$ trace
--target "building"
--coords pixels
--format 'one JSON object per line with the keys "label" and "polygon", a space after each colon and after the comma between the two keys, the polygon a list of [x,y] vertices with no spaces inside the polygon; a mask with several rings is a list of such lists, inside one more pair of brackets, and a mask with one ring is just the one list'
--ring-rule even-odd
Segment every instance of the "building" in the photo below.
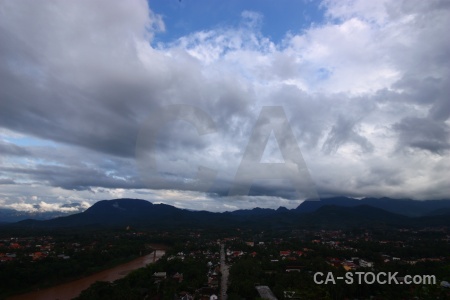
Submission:
{"label": "building", "polygon": [[268,286],[257,286],[254,288],[256,288],[259,294],[262,299],[274,300],[278,300],[277,299],[271,290]]}
{"label": "building", "polygon": [[166,279],[167,275],[166,272],[155,272],[153,275],[154,278],[162,279]]}
{"label": "building", "polygon": [[359,259],[359,265],[360,267],[371,268],[375,265],[373,264],[375,263],[361,259]]}

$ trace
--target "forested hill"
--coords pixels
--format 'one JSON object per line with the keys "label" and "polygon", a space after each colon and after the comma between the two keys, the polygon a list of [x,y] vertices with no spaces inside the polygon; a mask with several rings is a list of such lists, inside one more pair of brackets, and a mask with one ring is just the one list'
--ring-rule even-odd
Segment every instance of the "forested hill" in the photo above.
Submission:
{"label": "forested hill", "polygon": [[[332,227],[369,225],[410,226],[418,225],[423,226],[450,226],[450,200],[420,202],[411,200],[377,199],[369,198],[361,200],[340,197],[327,199],[319,201],[306,201],[295,209],[280,208],[276,210],[256,208],[249,210],[239,210],[231,212],[218,213],[186,210],[163,204],[153,204],[147,200],[129,199],[103,200],[96,203],[84,212],[48,220],[34,220],[30,219],[4,226],[34,228],[100,227],[114,227],[133,226],[137,227],[174,228],[181,226],[204,227],[215,227],[220,228],[227,227],[246,226],[254,228],[276,228],[297,226]],[[423,214],[419,216],[419,208]],[[402,206],[405,210],[401,213]]]}

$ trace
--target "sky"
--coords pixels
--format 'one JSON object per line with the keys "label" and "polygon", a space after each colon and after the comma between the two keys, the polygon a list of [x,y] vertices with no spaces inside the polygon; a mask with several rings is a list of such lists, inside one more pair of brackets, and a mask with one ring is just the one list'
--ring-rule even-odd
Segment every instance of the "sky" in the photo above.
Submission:
{"label": "sky", "polygon": [[194,210],[227,211],[257,207],[296,207],[305,199],[339,196],[407,198],[421,200],[450,198],[450,41],[447,31],[450,26],[450,0],[338,0],[334,1],[230,0],[30,1],[0,0],[0,207],[30,211],[74,211],[87,208],[98,200],[120,198],[137,198]]}

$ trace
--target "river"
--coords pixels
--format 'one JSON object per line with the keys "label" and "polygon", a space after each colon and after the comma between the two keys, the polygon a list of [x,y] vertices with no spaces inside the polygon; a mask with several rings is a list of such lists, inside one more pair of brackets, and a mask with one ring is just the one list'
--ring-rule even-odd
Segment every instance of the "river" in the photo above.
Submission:
{"label": "river", "polygon": [[31,300],[29,299],[38,300],[67,300],[75,298],[84,290],[97,281],[109,281],[111,282],[124,277],[132,271],[144,267],[148,264],[154,262],[164,255],[165,251],[163,250],[157,250],[150,254],[143,256],[129,262],[91,275],[83,278],[48,288],[8,298],[10,300]]}

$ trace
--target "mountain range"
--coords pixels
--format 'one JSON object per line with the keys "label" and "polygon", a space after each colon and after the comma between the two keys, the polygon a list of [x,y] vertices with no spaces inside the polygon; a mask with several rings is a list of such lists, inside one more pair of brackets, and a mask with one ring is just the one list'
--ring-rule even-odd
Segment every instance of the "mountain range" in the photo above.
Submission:
{"label": "mountain range", "polygon": [[371,225],[384,226],[450,226],[450,200],[430,200],[426,201],[404,200],[385,198],[367,198],[359,200],[345,197],[336,197],[313,201],[305,201],[296,208],[291,210],[281,207],[275,210],[258,208],[219,213],[204,211],[195,211],[177,208],[166,204],[153,204],[149,201],[137,199],[119,199],[99,201],[83,212],[44,220],[29,219],[3,226],[35,228],[108,227],[120,227],[125,226],[163,228],[176,228],[182,226],[220,228],[234,226],[258,228],[272,228],[298,226],[333,227]]}
{"label": "mountain range", "polygon": [[385,197],[381,198],[364,198],[360,200],[346,197],[336,197],[332,198],[326,198],[319,201],[306,201],[299,205],[295,210],[302,212],[312,212],[323,206],[330,205],[335,205],[345,207],[353,207],[362,205],[366,205],[382,209],[394,213],[411,217],[416,217],[425,216],[431,214],[439,214],[440,211],[444,213],[446,209],[450,211],[450,200],[430,200],[422,201],[407,199],[394,199]]}
{"label": "mountain range", "polygon": [[73,212],[50,211],[43,211],[45,212],[37,211],[20,211],[12,209],[0,208],[0,224],[5,223],[12,223],[27,219],[46,220],[64,216],[68,216],[72,214],[82,212],[82,210],[72,211]]}

